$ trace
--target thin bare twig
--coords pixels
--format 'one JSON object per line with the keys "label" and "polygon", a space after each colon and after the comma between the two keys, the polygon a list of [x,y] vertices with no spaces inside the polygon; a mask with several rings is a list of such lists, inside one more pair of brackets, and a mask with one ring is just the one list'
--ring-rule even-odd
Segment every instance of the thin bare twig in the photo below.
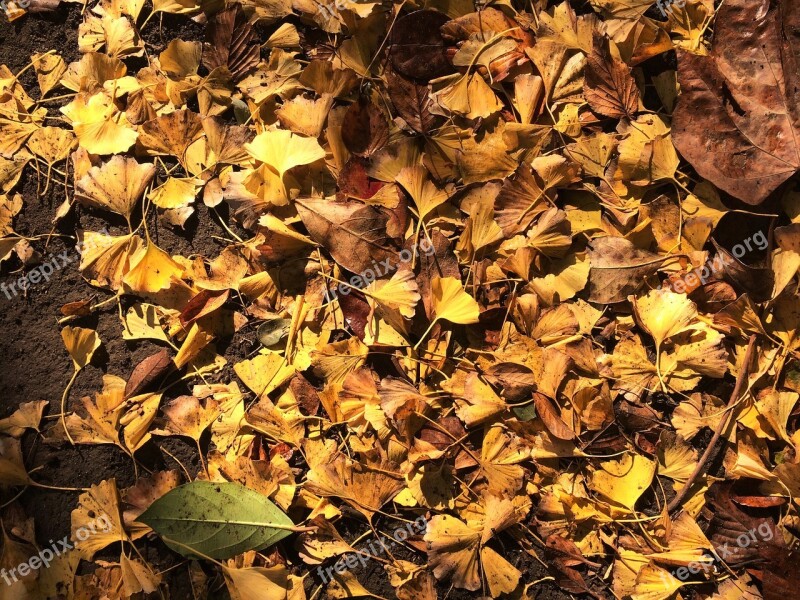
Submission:
{"label": "thin bare twig", "polygon": [[710,462],[715,451],[717,443],[722,433],[726,428],[733,412],[733,408],[740,396],[743,385],[747,380],[750,366],[755,350],[756,334],[750,336],[742,367],[738,375],[735,386],[732,392],[723,415],[715,430],[712,438],[694,470],[685,483],[684,487],[680,490],[667,506],[668,512],[672,512],[678,508],[696,479],[702,472],[706,464]]}

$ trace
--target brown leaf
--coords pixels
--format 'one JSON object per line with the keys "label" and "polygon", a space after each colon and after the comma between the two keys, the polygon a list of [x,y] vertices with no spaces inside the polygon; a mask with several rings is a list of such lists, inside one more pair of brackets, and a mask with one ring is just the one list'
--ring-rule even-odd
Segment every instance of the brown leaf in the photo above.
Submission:
{"label": "brown leaf", "polygon": [[206,36],[202,59],[202,63],[210,72],[219,67],[227,67],[236,82],[259,63],[260,55],[260,48],[257,35],[242,8],[240,4],[234,4],[210,18],[207,25]]}
{"label": "brown leaf", "polygon": [[[799,20],[797,2],[780,2],[771,7],[769,0],[732,0],[722,4],[716,16],[714,46],[706,57],[678,49],[678,77],[681,91],[673,122],[673,137],[676,148],[701,176],[747,204],[758,205],[800,168],[800,79],[797,72],[798,50],[797,35],[791,36],[792,27],[796,31]],[[782,23],[789,41],[782,45],[781,12],[786,16]]]}
{"label": "brown leaf", "polygon": [[383,113],[377,105],[362,98],[351,104],[346,113],[342,124],[342,139],[345,145],[350,152],[359,156],[370,156],[385,146],[389,138],[389,126]]}
{"label": "brown leaf", "polygon": [[193,297],[184,308],[180,315],[180,322],[183,328],[187,328],[193,323],[199,319],[213,312],[224,305],[228,298],[230,293],[228,288],[223,290],[203,290]]}
{"label": "brown leaf", "polygon": [[723,264],[723,274],[732,284],[750,295],[754,301],[761,302],[770,299],[774,284],[774,273],[771,268],[750,266],[740,261],[727,249],[721,246],[716,240],[711,240],[719,255],[718,264]]}
{"label": "brown leaf", "polygon": [[397,251],[390,245],[386,232],[387,217],[375,208],[356,201],[344,202],[333,202],[329,200],[307,198],[295,200],[298,212],[312,239],[324,247],[339,264],[355,274],[360,274],[369,269],[374,269],[380,262],[389,260],[389,266],[396,267],[398,260]]}
{"label": "brown leaf", "polygon": [[486,370],[485,377],[489,382],[502,388],[502,393],[503,398],[510,402],[519,402],[531,394],[536,387],[535,375],[531,369],[523,365],[511,362],[502,362],[491,366]]}
{"label": "brown leaf", "polygon": [[450,20],[446,15],[435,10],[420,10],[408,14],[398,19],[395,23],[390,40],[389,55],[393,68],[406,76],[426,82],[430,80],[453,72],[453,68],[446,55],[444,41],[439,28]]}
{"label": "brown leaf", "polygon": [[373,197],[386,183],[370,179],[367,173],[367,169],[368,163],[367,159],[357,156],[351,156],[340,171],[338,176],[337,183],[338,189],[337,196],[337,200],[344,201],[351,199],[356,199],[365,200]]}
{"label": "brown leaf", "polygon": [[419,133],[425,133],[437,127],[443,118],[438,115],[433,114],[430,110],[433,105],[433,101],[430,95],[430,89],[428,85],[420,85],[411,80],[404,77],[391,69],[387,74],[388,92],[395,109],[400,117],[415,131]]}
{"label": "brown leaf", "polygon": [[666,258],[639,248],[624,238],[607,236],[593,240],[588,252],[591,266],[589,277],[589,301],[604,304],[622,302],[644,284],[645,278],[653,274],[659,268]]}
{"label": "brown leaf", "polygon": [[599,114],[616,119],[626,118],[631,119],[638,110],[639,106],[639,91],[627,65],[620,60],[612,56],[609,48],[610,42],[608,38],[595,32],[593,52],[587,59],[584,94],[591,108]]}
{"label": "brown leaf", "polygon": [[298,374],[289,382],[289,388],[292,392],[297,400],[300,406],[307,415],[313,416],[317,414],[320,404],[319,396],[316,390],[304,376]]}
{"label": "brown leaf", "polygon": [[543,394],[534,391],[533,398],[535,407],[539,416],[542,420],[545,426],[552,435],[563,440],[570,440],[575,438],[575,434],[562,419],[558,411],[549,398]]}
{"label": "brown leaf", "polygon": [[363,293],[351,289],[349,294],[338,294],[338,300],[344,315],[345,321],[350,328],[359,338],[363,340],[365,336],[367,323],[370,317],[371,309]]}
{"label": "brown leaf", "polygon": [[134,369],[127,383],[124,395],[126,399],[140,394],[146,391],[150,386],[163,379],[166,375],[170,373],[174,367],[171,357],[166,349],[163,349],[158,352],[142,360]]}

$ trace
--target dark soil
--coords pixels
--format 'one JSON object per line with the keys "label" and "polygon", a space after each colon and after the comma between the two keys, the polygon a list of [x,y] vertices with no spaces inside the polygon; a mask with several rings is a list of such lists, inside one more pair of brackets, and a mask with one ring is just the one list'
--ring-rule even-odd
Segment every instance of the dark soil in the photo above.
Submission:
{"label": "dark soil", "polygon": [[[96,303],[110,297],[107,292],[90,287],[79,275],[75,235],[76,229],[100,230],[106,226],[113,235],[123,233],[124,224],[76,207],[53,228],[52,220],[64,197],[64,186],[52,185],[45,196],[36,192],[45,186],[28,167],[15,191],[22,195],[25,207],[15,220],[15,231],[24,236],[55,235],[32,242],[41,263],[67,250],[73,261],[53,274],[49,280],[30,287],[26,294],[8,298],[0,292],[0,418],[10,415],[23,401],[48,400],[44,428],[57,422],[62,394],[74,370],[64,346],[57,321],[62,317],[60,309],[65,303],[93,298]],[[30,433],[22,437],[27,470],[39,468],[33,477],[43,484],[71,487],[86,487],[114,477],[120,490],[135,483],[133,461],[114,446],[54,446],[43,443],[40,436]],[[56,12],[31,14],[13,23],[0,22],[0,61],[15,73],[29,64],[31,54],[56,49],[67,63],[79,59],[77,37],[81,5],[63,2]],[[140,361],[161,348],[146,341],[124,341],[116,303],[70,324],[96,329],[103,343],[91,364],[80,373],[68,399],[67,412],[75,410],[81,398],[101,391],[103,374],[114,374],[126,378]],[[77,505],[79,492],[52,491],[29,487],[17,500],[28,516],[34,518],[37,541],[43,546],[70,533],[70,513]],[[185,231],[176,231],[155,221],[148,228],[160,247],[173,254],[215,257],[224,245],[213,238],[226,233],[205,207],[198,202],[198,213],[189,219]],[[156,438],[136,456],[148,470],[187,469],[193,476],[201,466],[194,446],[174,438]],[[173,38],[203,40],[203,27],[185,17],[166,15],[162,21],[149,24],[143,36],[154,54],[162,50]],[[372,592],[387,599],[395,596],[380,562],[372,561],[353,570],[361,583]],[[254,332],[246,329],[230,339],[218,341],[217,350],[232,364],[245,357],[254,347]],[[154,539],[137,542],[144,557],[161,571],[185,561]],[[516,548],[505,556],[523,572],[523,582],[532,582],[550,575],[542,565]],[[186,565],[168,571],[164,578],[171,598],[193,598]],[[0,265],[0,283],[10,284],[36,264],[24,266],[15,258]],[[549,600],[570,598],[549,580],[535,586],[532,597]],[[439,597],[457,600],[475,597],[480,594],[439,585]],[[341,533],[349,540],[355,539],[365,531],[363,522],[348,521]],[[34,99],[39,90],[32,68],[19,79]],[[220,579],[210,582],[210,598],[228,597]],[[421,562],[425,555],[400,549],[392,552],[399,558]],[[126,60],[131,71],[143,66],[142,58]],[[45,104],[54,117],[63,100]],[[118,560],[113,548],[97,557]],[[168,393],[171,397],[190,392],[177,386]],[[397,524],[385,523],[382,530],[391,531]],[[307,581],[310,590],[317,585],[311,576]],[[233,378],[230,367],[220,377]],[[281,550],[290,555],[295,551],[287,546]],[[0,502],[9,500],[5,493]]]}

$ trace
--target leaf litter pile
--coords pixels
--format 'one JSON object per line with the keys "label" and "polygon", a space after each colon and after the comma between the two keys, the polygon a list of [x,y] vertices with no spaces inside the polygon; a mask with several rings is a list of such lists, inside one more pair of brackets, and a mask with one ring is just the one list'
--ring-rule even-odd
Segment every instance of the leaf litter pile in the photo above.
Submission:
{"label": "leaf litter pile", "polygon": [[[0,253],[6,282],[29,273],[13,301],[26,302],[54,231],[18,234],[14,224],[25,211],[47,211],[54,229],[90,216],[103,226],[69,231],[80,252],[81,298],[49,314],[75,367],[61,398],[16,398],[0,426],[3,599],[174,597],[291,600],[369,596],[419,600],[452,597],[786,600],[798,597],[800,525],[800,307],[797,275],[800,259],[800,3],[787,0],[678,1],[610,0],[543,2],[247,0],[241,4],[180,0],[101,0],[81,7],[77,60],[70,62],[50,47],[29,58],[39,86],[22,86],[20,73],[0,65]],[[50,467],[27,460],[31,445],[114,445],[137,473],[129,487],[110,477],[78,490],[69,549],[33,565],[50,547],[26,512],[26,489],[41,487]],[[97,314],[115,314],[126,350],[148,342],[159,348],[126,372],[109,363],[100,388],[82,398],[72,388],[106,343],[92,325]],[[191,236],[201,205],[216,225],[215,254],[172,254],[159,246],[159,229]],[[177,457],[158,470],[141,461],[169,437],[182,438],[199,460],[190,470]],[[156,50],[144,32],[161,28],[164,19],[193,21],[200,39],[168,39]],[[50,207],[18,192],[25,173],[64,201]],[[38,19],[11,1],[9,19]],[[178,571],[191,593],[170,589]],[[52,3],[32,2],[30,12],[52,9]]]}

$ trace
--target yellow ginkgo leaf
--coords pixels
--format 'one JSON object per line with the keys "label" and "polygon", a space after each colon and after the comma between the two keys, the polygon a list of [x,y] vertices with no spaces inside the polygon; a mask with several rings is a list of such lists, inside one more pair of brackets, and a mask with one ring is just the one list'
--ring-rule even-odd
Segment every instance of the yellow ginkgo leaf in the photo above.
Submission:
{"label": "yellow ginkgo leaf", "polygon": [[130,128],[124,113],[118,111],[110,97],[103,93],[97,93],[87,99],[84,95],[79,95],[73,102],[61,109],[62,113],[69,119],[78,138],[80,146],[90,153],[100,155],[117,154],[127,151],[137,139],[137,132]]}
{"label": "yellow ginkgo leaf", "polygon": [[141,238],[132,234],[121,236],[111,236],[96,232],[87,231],[79,233],[79,246],[81,253],[80,271],[93,285],[107,286],[114,290],[118,290],[122,285],[124,276],[130,269],[131,258],[141,247]]}
{"label": "yellow ginkgo leaf", "polygon": [[6,435],[19,438],[28,429],[33,429],[38,431],[40,423],[44,410],[48,405],[48,401],[43,400],[39,401],[28,402],[20,404],[18,409],[8,417],[0,420],[0,434]]}
{"label": "yellow ginkgo leaf", "polygon": [[312,163],[325,157],[325,152],[316,139],[303,137],[286,130],[275,129],[263,132],[256,136],[251,143],[245,144],[245,148],[252,157],[268,166],[281,178],[291,168]]}
{"label": "yellow ginkgo leaf", "polygon": [[266,350],[265,353],[259,354],[252,359],[242,361],[234,365],[234,370],[236,374],[245,384],[251,390],[260,397],[268,394],[284,383],[295,373],[295,369],[278,353]]}
{"label": "yellow ginkgo leaf", "polygon": [[277,565],[269,568],[259,567],[240,568],[230,567],[223,567],[223,572],[228,590],[232,600],[276,600],[286,598],[289,585],[287,568],[282,565]]}
{"label": "yellow ginkgo leaf", "polygon": [[66,70],[66,65],[64,60],[58,53],[50,52],[51,53],[35,54],[30,58],[36,71],[37,78],[42,96],[44,96],[57,85],[62,76]]}
{"label": "yellow ginkgo leaf", "polygon": [[668,571],[651,564],[642,567],[637,576],[634,591],[631,595],[631,600],[667,600],[674,597],[674,595],[684,584],[684,582],[676,578]]}
{"label": "yellow ginkgo leaf", "polygon": [[156,573],[152,568],[139,560],[129,558],[123,553],[120,557],[120,566],[122,581],[122,592],[124,596],[128,598],[141,592],[145,594],[150,594],[156,591],[161,581],[161,575]]}
{"label": "yellow ginkgo leaf", "polygon": [[104,48],[107,55],[118,58],[128,56],[141,56],[144,51],[143,45],[136,30],[126,16],[114,16],[110,14],[98,15],[87,13],[78,30],[78,45],[81,52],[97,52]]}
{"label": "yellow ginkgo leaf", "polygon": [[477,302],[468,294],[464,290],[460,281],[452,276],[442,278],[434,278],[431,283],[433,310],[437,320],[445,320],[459,324],[473,324],[478,322],[480,310]]}
{"label": "yellow ginkgo leaf", "polygon": [[169,43],[167,47],[159,56],[159,61],[165,73],[169,76],[176,79],[182,79],[197,74],[200,63],[202,51],[202,43],[194,41],[185,41],[178,39],[174,39]]}
{"label": "yellow ginkgo leaf", "polygon": [[673,292],[667,289],[653,289],[645,296],[633,299],[633,308],[638,322],[653,338],[658,349],[667,337],[668,338],[686,330],[688,325],[697,315],[697,306],[684,295]]}
{"label": "yellow ginkgo leaf", "polygon": [[61,330],[62,339],[71,358],[76,372],[88,365],[94,353],[101,346],[101,340],[95,330],[78,327],[72,327],[68,326]]}
{"label": "yellow ginkgo leaf", "polygon": [[164,251],[150,241],[144,249],[140,249],[136,256],[131,259],[133,266],[123,279],[124,284],[132,291],[146,293],[156,293],[170,286],[173,278],[179,278],[183,271],[182,267],[177,263]]}
{"label": "yellow ginkgo leaf", "polygon": [[418,287],[412,271],[408,270],[397,271],[389,280],[381,280],[373,282],[363,290],[368,297],[382,307],[391,310],[397,310],[406,318],[413,318],[416,306],[420,299]]}
{"label": "yellow ginkgo leaf", "polygon": [[438,206],[447,201],[448,197],[447,192],[436,187],[432,181],[430,181],[427,170],[423,167],[419,165],[404,168],[396,175],[396,182],[402,186],[411,197],[416,206],[420,220],[424,220],[426,216]]}
{"label": "yellow ginkgo leaf", "polygon": [[76,139],[73,133],[69,130],[56,127],[42,127],[33,133],[27,141],[27,145],[30,151],[42,158],[50,165],[59,161],[65,160],[76,145]]}
{"label": "yellow ginkgo leaf", "polygon": [[203,184],[202,180],[191,178],[185,178],[169,177],[165,183],[150,192],[149,197],[157,207],[164,209],[175,209],[186,206],[194,201],[198,192],[202,188]]}
{"label": "yellow ginkgo leaf", "polygon": [[121,156],[115,156],[100,167],[93,167],[76,183],[76,197],[79,202],[92,206],[112,211],[123,216],[129,221],[132,211],[156,172],[155,166],[151,164],[139,164],[135,159]]}
{"label": "yellow ginkgo leaf", "polygon": [[[88,490],[80,495],[78,501],[78,507],[71,512],[71,523],[72,539],[78,542],[77,546],[85,560],[91,560],[95,553],[113,543],[128,541],[129,539],[122,524],[122,518],[120,510],[120,498],[115,479],[112,478],[91,486]],[[92,533],[88,537],[84,534],[88,532]]]}
{"label": "yellow ginkgo leaf", "polygon": [[650,486],[656,471],[656,463],[639,454],[628,454],[619,459],[603,462],[593,474],[590,487],[616,505],[633,511],[637,500]]}
{"label": "yellow ginkgo leaf", "polygon": [[493,90],[486,82],[481,75],[472,73],[464,76],[459,75],[456,82],[439,93],[437,97],[441,106],[450,111],[463,115],[469,119],[486,118],[503,109],[503,105]]}
{"label": "yellow ginkgo leaf", "polygon": [[0,440],[0,487],[20,485],[28,485],[31,481],[25,468],[21,448],[20,441],[16,439],[2,437]]}

